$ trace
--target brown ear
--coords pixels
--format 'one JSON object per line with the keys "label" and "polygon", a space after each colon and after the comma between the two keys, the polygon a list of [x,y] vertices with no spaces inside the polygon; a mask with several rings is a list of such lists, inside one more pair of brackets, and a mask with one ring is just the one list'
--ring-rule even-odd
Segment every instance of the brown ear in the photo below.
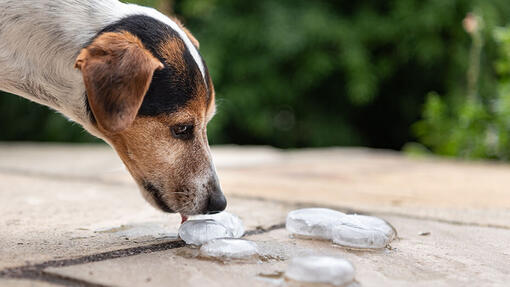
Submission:
{"label": "brown ear", "polygon": [[97,37],[87,48],[83,48],[76,60],[75,67],[81,70],[86,88],[89,104],[99,126],[110,133],[119,133],[131,125],[135,118],[150,84],[154,71],[163,68],[163,64],[148,51],[137,37],[127,32],[107,32]]}

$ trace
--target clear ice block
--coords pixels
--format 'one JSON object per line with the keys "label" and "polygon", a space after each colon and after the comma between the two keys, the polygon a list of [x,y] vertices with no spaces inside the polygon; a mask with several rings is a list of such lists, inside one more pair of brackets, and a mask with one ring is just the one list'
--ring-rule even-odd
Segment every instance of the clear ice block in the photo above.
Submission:
{"label": "clear ice block", "polygon": [[306,208],[304,209],[295,210],[288,213],[286,221],[286,228],[289,233],[302,237],[314,239],[318,239],[331,240],[332,236],[331,232],[334,226],[340,223],[345,214],[331,209],[323,208]]}
{"label": "clear ice block", "polygon": [[195,245],[199,246],[205,243],[214,239],[221,238],[229,238],[234,237],[232,233],[228,228],[216,221],[209,219],[202,219],[200,220],[189,220],[185,222],[180,226],[178,234],[180,238],[186,242],[186,244]]}
{"label": "clear ice block", "polygon": [[208,242],[201,246],[200,251],[200,255],[204,257],[214,258],[219,259],[225,260],[234,259],[243,259],[252,257],[258,255],[257,247],[256,243],[247,240],[239,239],[232,239],[224,238],[222,239],[215,239]]}
{"label": "clear ice block", "polygon": [[223,225],[232,232],[234,238],[239,238],[244,235],[245,231],[242,220],[238,217],[228,212],[224,211],[216,214],[206,215],[201,215],[193,216],[193,219],[211,219]]}
{"label": "clear ice block", "polygon": [[291,280],[302,282],[329,284],[336,286],[347,286],[354,282],[355,270],[352,264],[348,261],[342,258],[326,256],[304,256],[293,258],[290,262],[285,273],[285,277]]}
{"label": "clear ice block", "polygon": [[395,237],[395,230],[385,221],[376,217],[360,215],[348,215],[342,219],[342,224],[334,227],[332,231],[332,239],[333,243],[343,246],[352,248],[369,249],[378,249],[386,247]]}
{"label": "clear ice block", "polygon": [[309,208],[292,211],[287,215],[286,227],[289,233],[307,238],[330,240],[334,243],[345,247],[363,249],[378,249],[386,247],[396,236],[395,229],[385,221],[376,217],[360,215],[347,215],[343,213],[329,209],[321,208]]}

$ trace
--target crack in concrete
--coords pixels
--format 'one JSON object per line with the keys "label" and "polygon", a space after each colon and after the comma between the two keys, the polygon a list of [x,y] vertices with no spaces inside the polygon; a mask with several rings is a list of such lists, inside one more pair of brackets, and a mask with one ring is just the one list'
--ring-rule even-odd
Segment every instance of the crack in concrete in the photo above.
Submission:
{"label": "crack in concrete", "polygon": [[79,279],[71,277],[61,275],[41,270],[24,270],[18,274],[11,274],[4,278],[17,279],[22,279],[49,283],[57,285],[73,287],[109,287],[111,286],[94,283]]}
{"label": "crack in concrete", "polygon": [[[63,286],[78,287],[105,287],[108,285],[102,285],[71,277],[64,276],[46,271],[43,269],[54,267],[58,268],[63,267],[103,261],[113,259],[133,256],[144,253],[146,254],[156,252],[179,248],[186,246],[185,241],[178,240],[135,247],[87,255],[74,258],[55,260],[51,260],[36,264],[31,264],[18,267],[7,268],[0,271],[0,278],[21,279],[25,279],[50,283]],[[247,231],[243,236],[248,236],[265,233],[279,229],[284,228],[286,224],[282,223],[265,228],[258,228],[254,230]]]}
{"label": "crack in concrete", "polygon": [[25,279],[40,281],[51,283],[58,285],[74,287],[89,287],[106,286],[70,277],[60,276],[60,275],[44,271],[44,269],[51,267],[63,267],[95,262],[119,258],[132,256],[144,253],[149,253],[178,248],[185,246],[184,241],[171,241],[167,242],[154,244],[111,251],[89,255],[80,256],[76,258],[46,261],[38,264],[28,265],[19,267],[9,268],[0,271],[0,278]]}

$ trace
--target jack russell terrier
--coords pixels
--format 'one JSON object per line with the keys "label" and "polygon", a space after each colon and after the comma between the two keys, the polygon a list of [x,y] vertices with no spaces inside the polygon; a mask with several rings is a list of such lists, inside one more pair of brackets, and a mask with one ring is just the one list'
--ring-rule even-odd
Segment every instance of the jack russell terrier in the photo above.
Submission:
{"label": "jack russell terrier", "polygon": [[165,212],[179,212],[185,221],[187,215],[220,212],[226,208],[226,200],[221,190],[212,160],[205,127],[215,113],[215,91],[206,66],[198,50],[199,43],[177,20],[171,19],[154,9],[112,0],[0,0],[0,89],[53,108],[84,127],[87,131],[109,143],[116,151],[139,186],[145,199],[154,206]]}

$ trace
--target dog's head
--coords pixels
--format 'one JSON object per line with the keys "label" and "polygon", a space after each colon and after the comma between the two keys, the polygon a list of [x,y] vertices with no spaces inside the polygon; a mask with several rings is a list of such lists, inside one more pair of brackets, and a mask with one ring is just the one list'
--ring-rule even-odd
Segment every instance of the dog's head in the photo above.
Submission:
{"label": "dog's head", "polygon": [[145,16],[132,16],[113,25],[100,32],[88,46],[81,51],[76,61],[76,67],[82,71],[89,106],[95,127],[116,150],[132,175],[139,185],[145,198],[156,207],[167,212],[178,212],[184,215],[219,212],[225,209],[226,201],[219,184],[211,157],[205,126],[215,113],[215,98],[214,89],[206,67],[198,53],[198,42],[182,27],[180,33],[168,25]]}

